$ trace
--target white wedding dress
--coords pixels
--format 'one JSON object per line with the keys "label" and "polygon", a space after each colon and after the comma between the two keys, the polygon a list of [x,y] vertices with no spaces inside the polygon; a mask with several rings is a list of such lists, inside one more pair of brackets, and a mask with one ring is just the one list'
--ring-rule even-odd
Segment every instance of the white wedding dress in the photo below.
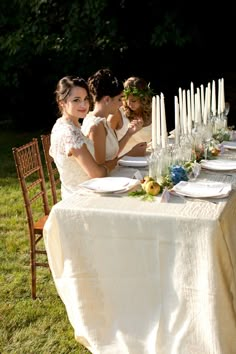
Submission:
{"label": "white wedding dress", "polygon": [[98,117],[94,116],[91,112],[84,118],[83,123],[81,129],[84,135],[88,137],[90,130],[92,126],[100,124],[101,121],[105,128],[107,133],[106,138],[106,154],[105,159],[106,161],[114,159],[117,155],[119,150],[119,143],[116,135],[114,131],[110,127],[107,122],[106,118]]}
{"label": "white wedding dress", "polygon": [[71,148],[80,149],[84,143],[86,144],[89,151],[94,157],[94,152],[93,143],[82,134],[81,128],[74,125],[72,121],[67,121],[62,118],[58,118],[51,131],[51,143],[49,153],[53,158],[59,171],[61,183],[61,195],[62,199],[64,199],[80,189],[79,184],[89,179],[88,175],[84,171],[76,160],[74,156],[68,156],[69,152]]}

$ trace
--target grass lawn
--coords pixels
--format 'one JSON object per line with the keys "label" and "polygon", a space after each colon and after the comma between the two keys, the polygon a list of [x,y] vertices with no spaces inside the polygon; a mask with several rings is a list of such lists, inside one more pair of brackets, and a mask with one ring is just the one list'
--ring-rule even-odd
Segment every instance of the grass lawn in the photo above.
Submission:
{"label": "grass lawn", "polygon": [[[73,328],[70,324],[63,304],[58,296],[48,268],[37,269],[37,300],[31,300],[28,232],[22,194],[17,177],[12,151],[12,147],[21,145],[28,142],[34,137],[38,138],[39,144],[41,149],[40,132],[35,133],[20,133],[1,128],[0,135],[0,257],[0,321],[1,325],[0,336],[0,354],[63,354],[70,353],[89,354],[90,352],[76,342],[74,338]],[[47,181],[48,193],[50,199],[50,189]],[[42,161],[45,167],[44,159],[42,154]],[[45,168],[45,177],[48,182],[47,176]]]}

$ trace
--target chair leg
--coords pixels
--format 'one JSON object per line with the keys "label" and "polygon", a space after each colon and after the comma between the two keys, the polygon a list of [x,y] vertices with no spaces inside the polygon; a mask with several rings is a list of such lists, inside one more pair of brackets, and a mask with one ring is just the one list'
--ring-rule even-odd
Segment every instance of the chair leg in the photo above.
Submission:
{"label": "chair leg", "polygon": [[31,254],[31,295],[33,300],[37,299],[36,298],[36,263],[35,256],[32,251]]}

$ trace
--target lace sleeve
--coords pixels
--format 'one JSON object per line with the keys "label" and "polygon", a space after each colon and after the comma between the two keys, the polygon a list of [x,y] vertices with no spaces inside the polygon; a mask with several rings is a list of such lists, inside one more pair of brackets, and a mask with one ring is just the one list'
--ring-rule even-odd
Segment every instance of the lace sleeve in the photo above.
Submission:
{"label": "lace sleeve", "polygon": [[71,149],[72,148],[76,149],[80,149],[82,145],[86,143],[85,138],[80,129],[81,128],[79,128],[72,126],[68,126],[68,128],[65,132],[64,139],[64,146],[66,154],[68,155]]}

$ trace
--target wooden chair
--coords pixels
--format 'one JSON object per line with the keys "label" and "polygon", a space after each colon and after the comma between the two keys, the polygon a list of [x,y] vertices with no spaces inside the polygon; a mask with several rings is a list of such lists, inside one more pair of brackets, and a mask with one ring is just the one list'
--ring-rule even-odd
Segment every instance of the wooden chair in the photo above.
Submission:
{"label": "wooden chair", "polygon": [[38,140],[35,138],[28,143],[19,147],[15,147],[12,149],[19,181],[23,196],[24,204],[27,216],[28,225],[30,240],[30,255],[31,277],[31,295],[34,300],[36,297],[36,267],[40,266],[44,267],[48,267],[48,263],[45,249],[42,240],[39,245],[39,241],[43,238],[43,228],[50,212],[43,169],[38,144]]}
{"label": "wooden chair", "polygon": [[41,140],[43,148],[44,155],[47,169],[49,180],[52,194],[53,204],[56,204],[58,200],[58,196],[57,187],[61,184],[58,170],[55,164],[53,159],[49,154],[50,142],[50,138],[51,134],[47,134],[45,135],[41,135]]}

